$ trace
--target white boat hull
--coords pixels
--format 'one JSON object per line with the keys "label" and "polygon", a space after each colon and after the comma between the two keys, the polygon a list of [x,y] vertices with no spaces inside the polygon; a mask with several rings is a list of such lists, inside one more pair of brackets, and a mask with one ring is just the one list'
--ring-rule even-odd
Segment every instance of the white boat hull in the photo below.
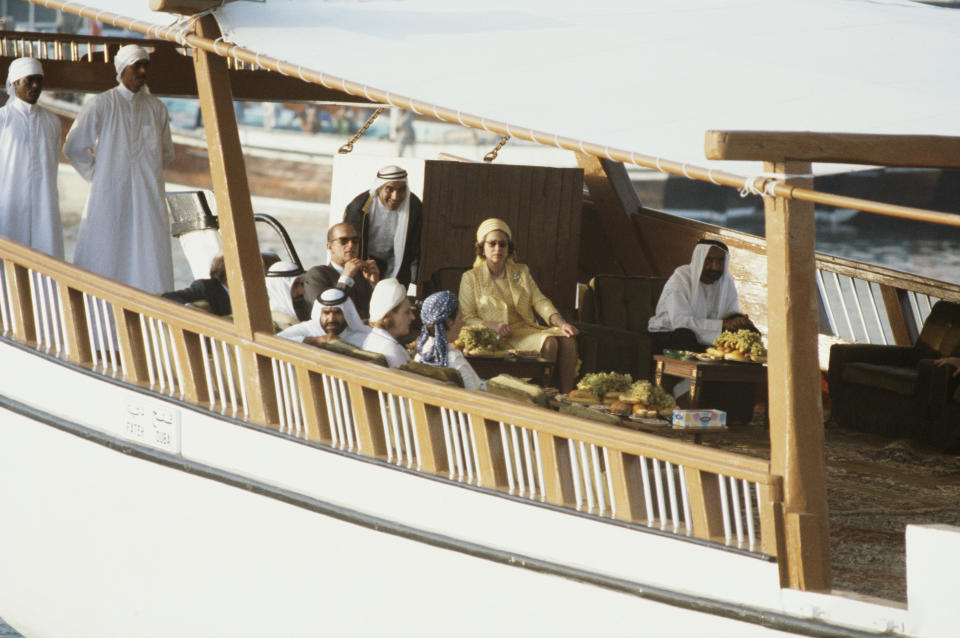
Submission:
{"label": "white boat hull", "polygon": [[[0,549],[0,615],[26,636],[208,636],[434,634],[454,630],[463,636],[530,631],[568,635],[597,631],[709,632],[716,636],[785,635],[817,621],[794,617],[779,589],[776,564],[763,557],[609,523],[442,480],[328,449],[162,399],[2,342],[4,362],[0,380],[6,390],[0,430],[0,509],[7,521]],[[162,444],[134,442],[126,431],[136,409],[162,412],[174,436]],[[869,621],[877,628],[902,625],[903,609],[869,604],[887,617]]]}

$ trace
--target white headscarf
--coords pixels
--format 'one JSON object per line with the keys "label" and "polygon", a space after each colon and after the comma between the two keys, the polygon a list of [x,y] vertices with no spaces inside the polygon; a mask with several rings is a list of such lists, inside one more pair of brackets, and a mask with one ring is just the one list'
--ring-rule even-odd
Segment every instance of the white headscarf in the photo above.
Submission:
{"label": "white headscarf", "polygon": [[319,321],[321,321],[321,312],[324,307],[339,307],[343,313],[346,324],[344,331],[339,335],[341,339],[360,348],[366,336],[372,330],[361,318],[352,300],[342,290],[335,288],[324,290],[318,300],[314,302],[311,315],[311,322],[315,323],[321,334],[325,334]]}
{"label": "white headscarf", "polygon": [[8,93],[13,94],[12,87],[14,82],[25,77],[33,75],[43,75],[42,67],[39,61],[31,57],[22,57],[16,59],[9,65],[6,83]]}
{"label": "white headscarf", "polygon": [[[397,223],[394,238],[394,262],[392,272],[382,274],[389,278],[396,278],[403,260],[405,243],[409,219],[410,190],[407,171],[399,166],[392,165],[381,168],[378,172],[376,180],[369,193],[373,203],[371,207],[371,216],[377,216],[387,214],[397,214]],[[390,211],[380,200],[378,192],[381,187],[392,182],[403,182],[407,185],[405,198],[396,211]]]}
{"label": "white headscarf", "polygon": [[115,56],[114,61],[115,68],[117,73],[116,78],[118,82],[121,82],[121,74],[126,67],[140,60],[149,60],[149,53],[143,48],[135,44],[129,44],[120,48]]}
{"label": "white headscarf", "polygon": [[379,281],[373,291],[370,302],[369,322],[378,321],[382,319],[392,310],[401,304],[406,295],[406,288],[395,278],[390,278]]}
{"label": "white headscarf", "polygon": [[[282,312],[296,319],[297,315],[291,294],[291,288],[296,278],[301,272],[297,265],[290,262],[281,261],[274,264],[269,268],[266,279],[267,292],[271,311]],[[297,273],[292,275],[286,273]]]}

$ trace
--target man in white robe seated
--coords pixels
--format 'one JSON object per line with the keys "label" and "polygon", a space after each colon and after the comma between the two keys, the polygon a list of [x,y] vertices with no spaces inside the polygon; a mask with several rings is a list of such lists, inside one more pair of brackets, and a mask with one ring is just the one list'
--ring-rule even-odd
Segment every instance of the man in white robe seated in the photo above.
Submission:
{"label": "man in white robe seated", "polygon": [[66,137],[63,150],[70,163],[91,185],[78,233],[74,264],[151,293],[161,293],[173,289],[174,282],[168,213],[165,201],[164,167],[172,162],[174,154],[167,109],[145,86],[149,55],[141,46],[130,44],[119,49],[114,60],[119,85],[95,97],[84,105]]}
{"label": "man in white robe seated", "polygon": [[652,333],[655,354],[666,348],[700,351],[711,345],[721,332],[727,330],[734,331],[742,329],[757,330],[749,318],[740,312],[735,284],[727,269],[729,252],[726,245],[717,240],[701,239],[695,247],[689,264],[678,267],[667,281],[658,302],[655,315],[650,318],[647,329]]}
{"label": "man in white robe seated", "polygon": [[343,290],[331,287],[322,293],[314,305],[311,319],[297,324],[279,333],[280,337],[315,346],[332,340],[339,339],[360,348],[371,329],[361,319],[352,301]]}
{"label": "man in white robe seated", "polygon": [[57,117],[37,104],[43,85],[43,69],[35,58],[21,57],[10,63],[6,83],[9,100],[0,110],[0,235],[9,238],[58,258],[63,258],[63,240],[57,181],[58,166],[61,149],[61,126]]}

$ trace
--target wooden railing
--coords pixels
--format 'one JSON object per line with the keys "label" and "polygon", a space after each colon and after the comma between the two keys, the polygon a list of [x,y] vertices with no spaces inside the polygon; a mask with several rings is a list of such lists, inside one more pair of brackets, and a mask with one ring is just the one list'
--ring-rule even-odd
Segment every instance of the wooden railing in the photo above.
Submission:
{"label": "wooden railing", "polygon": [[960,301],[960,286],[829,255],[818,254],[816,259],[818,287],[823,311],[832,335],[846,340],[870,343],[908,345],[916,341],[923,324],[933,305],[939,300]]}
{"label": "wooden railing", "polygon": [[[235,337],[229,322],[104,279],[5,240],[0,240],[4,274],[0,314],[4,336],[102,374],[186,401],[213,412],[235,416],[299,438],[419,471],[616,521],[737,546],[775,556],[781,553],[781,479],[770,474],[768,462],[648,434],[601,424],[475,392],[444,386],[425,378],[377,366],[256,332],[252,340]],[[247,380],[266,371],[272,383],[251,383]],[[253,402],[262,406],[263,421],[254,418]],[[262,387],[261,396],[251,396],[254,387]]]}

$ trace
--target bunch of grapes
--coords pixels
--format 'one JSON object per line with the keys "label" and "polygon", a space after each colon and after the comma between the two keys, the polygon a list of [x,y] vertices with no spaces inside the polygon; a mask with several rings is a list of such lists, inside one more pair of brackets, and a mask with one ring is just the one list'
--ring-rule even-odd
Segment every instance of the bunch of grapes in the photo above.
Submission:
{"label": "bunch of grapes", "polygon": [[735,332],[727,331],[722,332],[713,343],[716,348],[725,352],[734,351],[738,351],[744,354],[749,354],[760,357],[765,356],[766,352],[761,340],[761,336],[757,333],[746,329],[742,329]]}
{"label": "bunch of grapes", "polygon": [[627,389],[633,381],[631,375],[611,372],[607,373],[588,373],[577,383],[577,389],[586,390],[601,398],[607,393],[613,391],[623,391]]}
{"label": "bunch of grapes", "polygon": [[499,338],[496,331],[488,327],[480,325],[463,327],[457,340],[461,346],[461,349],[468,352],[476,350],[493,352],[499,349]]}
{"label": "bunch of grapes", "polygon": [[638,381],[631,386],[621,397],[628,402],[641,403],[647,406],[659,406],[660,409],[672,409],[677,406],[673,397],[665,392],[661,387],[653,384],[649,381]]}

